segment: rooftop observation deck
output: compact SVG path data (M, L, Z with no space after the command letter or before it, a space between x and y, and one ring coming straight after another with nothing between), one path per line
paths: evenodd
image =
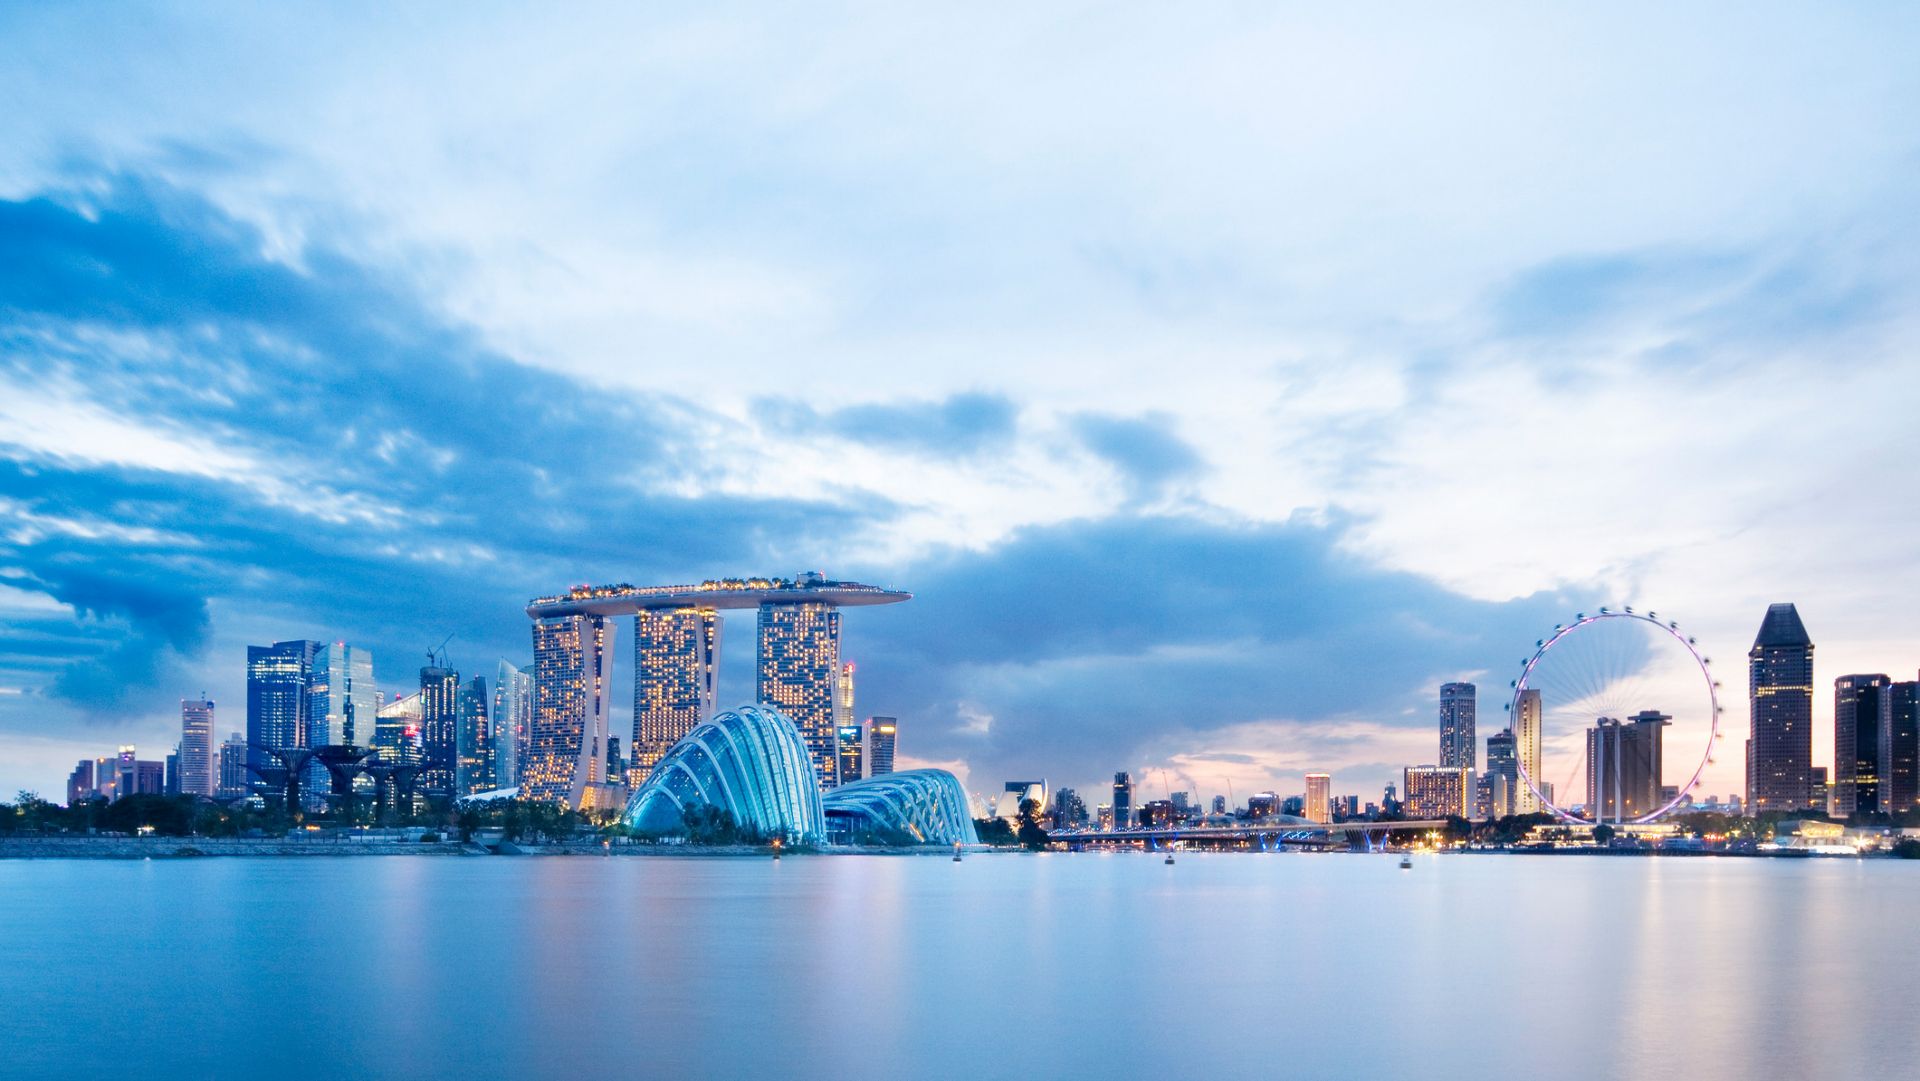
M796 579L764 578L710 580L695 584L640 587L629 584L576 586L564 594L533 599L525 610L532 619L582 614L603 615L631 615L644 610L690 608L736 609L756 608L763 604L819 603L837 606L860 606L896 603L909 600L913 594L855 582L833 581L813 573Z

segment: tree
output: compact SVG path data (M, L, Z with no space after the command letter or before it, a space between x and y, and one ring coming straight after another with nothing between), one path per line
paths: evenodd
M1004 819L997 817L974 819L977 836L983 844L1009 846L1017 843L1013 830Z
M1593 830L1593 839L1596 845L1607 846L1611 844L1616 832L1613 826L1603 822L1596 825Z
M1043 850L1049 842L1049 837L1046 831L1040 824L1041 806L1039 801L1029 798L1021 801L1017 814L1018 827L1017 836L1018 842L1029 850Z

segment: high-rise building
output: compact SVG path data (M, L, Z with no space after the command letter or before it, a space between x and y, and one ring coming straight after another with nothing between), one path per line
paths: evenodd
M1598 821L1620 822L1651 813L1660 807L1663 782L1663 732L1672 717L1647 709L1623 721L1602 717L1587 733L1587 815Z
M248 748L245 737L235 731L219 749L217 798L224 800L240 798L248 794L250 784L247 768Z
M855 664L849 661L842 664L835 686L835 723L836 727L853 723L855 694Z
M1112 788L1113 825L1117 829L1125 829L1133 824L1134 784L1128 771L1115 772Z
M1526 776L1545 793L1546 783L1541 771L1541 744L1542 702L1539 690L1529 688L1517 695L1512 721L1518 770L1524 769ZM1533 814L1542 811L1539 799L1523 779L1514 783L1514 814Z
M1330 794L1330 775L1325 773L1307 773L1305 777L1305 817L1313 822L1328 823L1332 821Z
M93 798L95 794L94 761L89 759L80 759L68 778L66 806L75 807Z
M1835 682L1834 727L1833 802L1832 813L1839 816L1880 811L1881 737L1891 724L1886 715L1892 706L1888 689L1892 681L1885 674L1858 674L1839 677Z
M294 639L269 646L249 646L247 661L247 739L250 746L250 764L259 769L273 764L263 748L281 749L309 747L309 688L314 657L321 643Z
M1226 797L1222 795L1216 795L1212 801L1212 813L1217 814L1224 814L1228 811Z
M836 728L837 754L837 767L839 783L846 784L860 780L864 777L862 744L863 730L860 724L848 724Z
M422 743L422 696L419 690L404 696L396 695L393 701L381 705L377 712L374 742L380 760L388 764L419 766L425 758Z
M1060 788L1055 791L1052 812L1053 826L1058 829L1077 828L1086 825L1088 820L1088 811L1086 806L1073 788Z
M1797 811L1813 806L1811 746L1814 646L1793 603L1771 604L1749 654L1751 737L1749 745L1747 810L1753 816L1772 811Z
M776 706L793 720L806 741L822 787L830 786L833 778L835 695L840 670L840 611L832 604L809 601L778 603L769 601L758 608L759 646L757 700Z
M1833 795L1828 766L1815 766L1810 769L1810 787L1813 794L1812 798L1815 808L1823 813L1832 814Z
M1440 765L1445 766L1462 766L1471 770L1476 768L1476 733L1477 689L1473 683L1452 682L1441 685L1440 693L1439 729L1440 733Z
M503 659L498 662L491 715L494 738L494 765L497 785L503 789L520 784L519 764L523 756L531 725L533 695L531 674Z
M723 623L718 611L705 606L670 609L642 609L634 616L635 658L634 710L628 782L635 787L645 782L653 767L674 744L715 713L718 669Z
M421 667L419 674L421 723L421 739L424 757L418 784L424 792L445 795L460 795L458 784L458 698L459 674L455 670L437 665Z
M1488 736L1486 770L1490 800L1487 810L1489 817L1497 818L1516 814L1517 792L1521 786L1518 777L1518 738L1511 728Z
M491 790L496 787L494 764L494 737L490 721L487 685L484 676L475 676L460 684L456 692L456 725L457 789L463 796Z
M180 791L184 794L210 798L215 795L218 781L214 747L215 703L204 698L198 699L183 699L181 703L182 717L182 736L180 746Z
M868 724L869 737L868 760L869 776L879 776L894 772L898 723L896 718L876 716L870 718Z
M567 803L577 808L594 802L598 788L604 784L604 747L609 732L608 651L612 644L613 624L603 615L579 614L541 617L533 621L534 689L532 729L526 758L521 764L521 794L528 798Z
M1472 770L1465 766L1420 765L1404 767L1403 772L1404 799L1402 809L1406 817L1416 819L1451 817L1464 817L1467 812ZM1389 803L1392 798L1389 785Z
M164 792L168 795L181 795L180 780L180 754L177 745L175 750L166 755L164 762Z
M321 647L314 653L309 691L310 746L342 745L371 746L380 702L373 671L373 657L367 649L336 641Z
M1882 811L1891 814L1900 814L1920 807L1920 682L1907 681L1890 684L1881 740L1882 754L1880 777Z

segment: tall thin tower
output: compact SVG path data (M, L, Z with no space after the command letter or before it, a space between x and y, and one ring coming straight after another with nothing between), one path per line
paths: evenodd
M1751 737L1749 746L1747 810L1751 814L1782 810L1799 810L1813 806L1811 748L1814 646L1793 603L1778 603L1770 606L1749 655Z
M1532 782L1532 786L1544 788L1545 780L1541 773L1541 739L1542 705L1540 691L1528 688L1519 694L1512 720L1516 756L1520 765ZM1528 785L1518 785L1513 795L1514 814L1538 814L1542 809L1538 798Z
M182 733L179 750L181 794L211 798L216 794L218 777L214 750L215 702L204 698L182 700Z
M1477 767L1476 735L1477 689L1473 683L1453 682L1441 685L1440 694L1439 732L1440 736L1440 764L1445 767L1464 767L1471 770Z

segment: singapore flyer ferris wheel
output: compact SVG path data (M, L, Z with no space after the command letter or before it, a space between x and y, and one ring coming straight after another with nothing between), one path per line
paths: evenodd
M1573 622L1556 626L1525 661L1508 706L1518 782L1510 798L1515 812L1545 812L1569 824L1650 824L1685 804L1714 762L1722 709L1710 660L1676 623L1626 607L1577 614Z

